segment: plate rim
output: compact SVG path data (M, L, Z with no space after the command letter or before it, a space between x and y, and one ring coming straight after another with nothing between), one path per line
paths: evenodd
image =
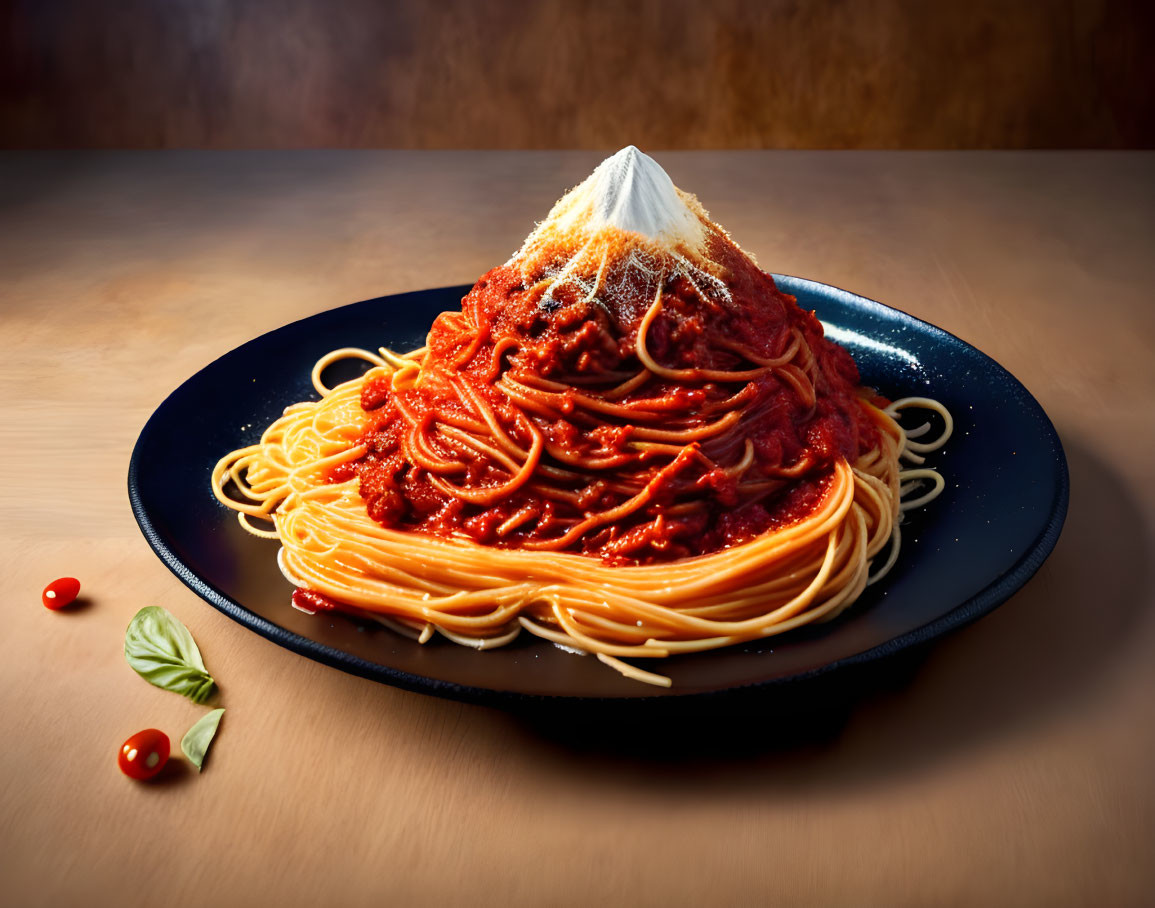
M291 651L348 673L411 691L467 702L506 707L566 703L599 704L616 707L643 704L687 704L753 692L771 692L875 663L918 648L943 635L963 628L996 609L1029 581L1055 549L1068 512L1070 490L1069 469L1061 438L1042 406L1021 381L997 361L951 332L899 309L842 288L808 278L771 273L780 290L793 296L795 288L813 289L861 309L898 320L950 344L963 345L1023 389L1049 434L1058 468L1051 511L1037 540L999 577L942 615L870 648L802 672L707 690L680 692L676 690L615 697L559 693L545 694L480 687L411 673L362 658L291 631L250 610L221 591L186 565L165 541L149 515L139 489L140 456L162 411L177 393L220 360L258 342L274 331L352 306L425 294L467 292L472 285L451 285L407 291L336 306L281 324L223 353L182 381L155 407L139 433L130 456L127 479L128 495L134 518L154 554L197 596L242 626Z

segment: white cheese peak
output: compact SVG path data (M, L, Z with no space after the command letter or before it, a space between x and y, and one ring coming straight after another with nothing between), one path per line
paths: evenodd
M604 160L585 181L571 191L558 207L562 209L556 226L564 230L576 227L593 232L609 227L638 233L652 240L697 247L704 237L704 228L699 216L690 208L665 171L655 160L631 145Z

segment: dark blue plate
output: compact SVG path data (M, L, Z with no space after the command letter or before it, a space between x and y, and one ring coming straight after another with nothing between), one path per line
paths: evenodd
M983 353L942 330L882 304L812 281L776 275L779 286L821 317L831 337L851 349L865 381L889 397L932 396L948 406L956 420L955 436L931 461L946 479L946 491L905 525L902 555L894 571L838 620L753 644L643 664L673 677L669 691L629 681L592 658L573 655L531 637L499 650L477 652L437 638L423 646L375 625L322 614L310 616L290 608L291 587L275 567L276 543L249 536L210 492L210 470L224 452L257 441L263 428L293 402L315 398L308 373L319 356L341 346L408 348L420 346L435 314L456 307L468 287L443 288L374 299L327 311L272 331L228 353L193 376L168 397L145 425L132 454L128 482L133 511L147 539L164 563L201 597L248 628L298 653L353 673L414 690L467 700L494 703L528 703L542 697L659 699L771 688L895 654L973 621L1005 601L1034 574L1057 542L1068 503L1068 473L1059 437L1041 407L1014 377Z

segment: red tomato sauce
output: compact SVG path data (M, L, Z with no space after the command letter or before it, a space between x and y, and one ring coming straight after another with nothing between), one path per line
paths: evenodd
M442 313L432 326L423 378L414 389L394 392L386 379L367 382L362 391L368 453L334 480L356 473L369 515L384 526L440 536L457 536L499 547L536 547L560 538L584 517L619 507L641 488L648 488L648 502L623 520L596 526L564 549L615 563L650 563L719 551L809 514L824 497L836 458L853 459L878 443L877 430L860 405L859 373L849 353L826 339L818 319L776 288L772 279L728 243L712 252L728 270L728 296L698 292L685 276L666 282L661 312L650 326L645 347L656 362L669 369L750 370L757 368L736 347L768 360L783 355L797 331L814 355L814 400L811 405L790 382L772 372L741 381L669 381L655 376L612 401L622 406L663 412L658 427L685 428L713 423L738 401L742 418L731 431L701 440L689 454L658 453L637 448L640 420L601 413L593 420L578 398L584 392L604 392L641 371L637 350L638 329L652 298L625 293L609 304L589 301L574 289L544 296L541 284L526 286L519 268L505 265L486 274L462 301L462 312ZM481 425L474 407L463 404L463 388L484 402L512 441L527 451L533 442L527 418L541 431L548 449L531 481L495 502L465 502L436 487L427 468L412 457L414 436L441 455L447 451L430 429L438 421ZM474 451L442 478L465 490L499 487L510 480L511 470L492 457ZM533 376L563 385L546 407L518 404L498 385L502 376L530 384ZM744 457L748 438L754 459L739 478L726 472ZM775 470L807 464L797 478L775 478Z

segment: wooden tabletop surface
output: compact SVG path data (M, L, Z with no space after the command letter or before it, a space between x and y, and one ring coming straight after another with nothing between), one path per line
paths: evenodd
M1151 563L1155 525L1155 153L920 153L726 152L657 154L659 161L769 270L815 278L894 305L960 335L1008 367L1044 405L1066 445L1072 488L1069 517L1054 555L1024 589L991 615L944 640L899 680L841 711L770 731L757 711L697 726L546 722L394 689L311 662L252 633L198 599L154 555L135 524L124 488L129 454L145 419L173 388L224 351L285 322L345 303L409 289L467 283L507 258L554 200L595 166L600 154L538 152L167 152L0 154L0 577L5 630L0 637L0 902L10 905L198 905L619 904L1058 905L1147 903L1155 889L1155 602ZM155 725L177 740L204 709L145 683L124 664L123 632L132 614L150 603L168 608L190 627L221 686L226 715L203 774L180 762L155 785L132 783L114 765L119 743L138 729ZM43 609L39 591L61 574L82 579L84 604L66 613Z

